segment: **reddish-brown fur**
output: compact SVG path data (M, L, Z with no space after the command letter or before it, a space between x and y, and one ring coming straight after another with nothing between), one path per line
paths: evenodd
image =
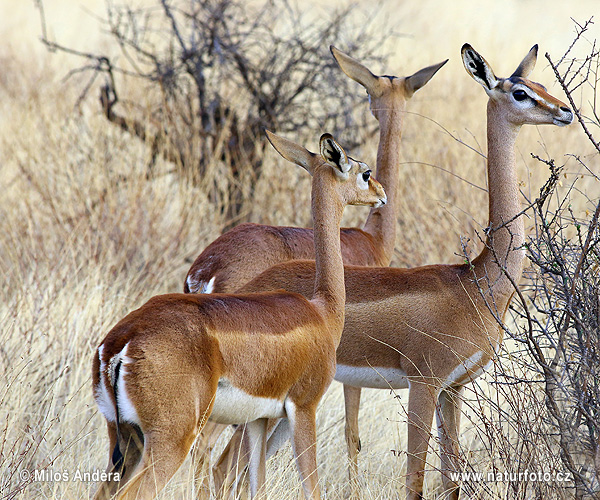
M524 107L513 101L510 92L514 79L498 80L482 57L479 74L484 70L493 87L486 89L490 95L488 106L488 172L490 229L485 247L471 265L433 265L410 269L345 267L346 305L346 321L338 350L336 379L341 380L343 368L374 369L371 374L388 369L405 372L409 380L407 478L407 498L413 500L421 498L428 443L434 412L440 425L441 467L445 496L458 499L459 485L451 480L449 473L457 470L458 442L460 419L460 393L464 385L474 378L492 357L502 339L503 330L498 326L497 319L503 319L515 289L511 281L519 283L525 253L520 248L524 240L524 230L515 172L514 145L520 126L526 123L563 125L572 121L572 113L562 102L547 94L541 86L523 78L535 65L536 45L519 66L519 85L525 85L537 95L536 105ZM310 293L310 284L314 278L314 262L299 261L280 264L266 271L242 288L243 292L284 288L304 294ZM344 386L346 409L346 437L350 459L350 475L353 496L357 494L358 413L361 387L369 387L368 383ZM230 456L240 457L237 467L243 467L244 455L238 455L241 438L238 430L216 466L215 479L221 483L231 465ZM481 57L468 45L462 50L466 68L471 59ZM469 70L470 75L483 85L485 80L480 80Z
M279 226L271 226L252 223L244 223L233 228L210 244L196 260L188 272L188 278L192 277L197 282L207 283L214 277L213 293L230 292L249 281L262 271L281 262L296 259L314 259L313 229ZM344 263L357 265L384 266L387 259L374 237L370 234L358 228L341 228L340 233ZM184 284L184 293L197 292L189 289L189 278Z
M356 228L341 228L342 259L346 265L387 266L391 260L395 243L397 208L395 200L398 183L399 146L402 131L404 112L408 101L415 92L427 83L445 62L422 69L410 77L376 77L363 65L333 47L331 51L343 71L366 88L371 98L371 110L380 123L380 139L377 160L377 176L388 194L388 203L383 207L371 210L363 230ZM198 256L188 272L184 285L184 292L198 293L213 279L211 292L232 292L273 265L293 259L314 259L313 229L271 226L247 223L236 227L216 239Z
M386 190L388 201L385 206L371 210L363 229L345 227L340 230L342 257L345 265L388 266L392 258L396 237L396 224L398 205L395 201L399 180L400 146L405 110L412 95L429 81L446 61L423 69L408 77L376 77L367 67L331 46L331 52L342 70L366 89L370 97L371 112L379 122L380 132L377 156L377 176ZM243 224L224 234L208 246L189 270L184 287L185 292L199 291L213 278L212 291L233 291L275 264L294 259L314 259L313 233L312 229ZM219 424L209 423L196 445L196 469L198 477L204 478L199 486L209 495L208 475L205 471L208 463L208 456L219 433Z
M265 479L266 416L286 416L291 425L296 459L306 498L320 499L316 465L315 411L320 398L333 378L335 367L335 352L343 327L345 297L339 235L339 224L345 204L385 205L385 194L378 182L368 176L367 166L349 159L329 134L321 137L321 155L315 155L291 142L268 133L268 138L281 155L312 172L312 210L315 227L314 243L317 262L312 301L294 292L283 291L253 294L218 294L206 295L172 294L155 297L120 321L103 340L94 361L94 394L107 419L110 444L117 447L109 459L108 471L118 466L117 452L123 450L125 469L121 482L110 481L101 485L95 499L109 498L116 493L118 499L152 498L162 489L184 460L192 444L218 405L221 412L216 419L228 423L247 423L257 448L251 458L251 484L253 497L260 493ZM271 409L261 410L266 401Z
M346 323L337 352L337 363L351 366L400 368L412 377L426 376L433 370L441 378L455 367L457 362L465 359L478 350L487 351L488 355L483 364L487 362L494 346L498 345L500 333L492 318L484 312L485 306L473 281L473 272L468 265L432 265L412 269L345 266L346 304ZM241 289L244 293L259 290L288 289L310 297L315 274L314 261L297 261L279 265L267 271ZM431 342L444 346L444 350L423 349L424 335ZM431 296L436 296L436 307L431 309ZM465 331L465 321L470 322L475 327ZM480 334L486 329L490 334L488 339ZM431 355L435 355L435 364L429 365ZM456 336L455 331L464 331L466 335ZM463 293L457 293L457 289L464 289Z

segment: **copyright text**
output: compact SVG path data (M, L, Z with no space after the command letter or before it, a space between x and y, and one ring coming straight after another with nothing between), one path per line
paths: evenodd
M86 471L74 470L76 471L63 470L59 471L50 469L22 469L19 473L19 478L24 482L88 482L111 481L120 481L120 472L109 472L97 470L93 471Z

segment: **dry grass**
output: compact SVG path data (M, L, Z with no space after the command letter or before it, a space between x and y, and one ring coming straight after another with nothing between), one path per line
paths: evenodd
M93 349L116 321L155 294L180 290L190 260L218 235L224 222L207 201L206 193L168 173L148 182L145 176L149 153L142 144L108 125L93 98L78 113L73 110L79 84L60 80L73 61L47 55L37 43L37 17L30 5L17 8L4 4L0 17L6 43L0 53L0 276L0 498L84 499L96 488L92 482L20 481L19 471L45 468L57 472L92 471L105 466L107 446L103 424L91 397L90 372ZM477 150L485 151L485 93L465 74L458 52L466 40L485 55L500 76L508 76L532 44L539 42L541 53L561 54L573 37L570 17L586 20L595 2L578 2L577 10L567 2L479 2L475 13L470 2L423 1L412 7L382 6L389 24L411 36L397 40L390 68L372 68L383 73L404 74L449 57L451 62L413 99L404 131L400 219L395 265L460 261L460 236L471 237L487 223L487 194L468 183L485 188L485 163L482 157L451 137L448 131ZM404 456L390 450L405 450L405 393L364 390L361 426L363 449L360 459L365 499L388 499L402 497ZM275 152L267 152L271 160L256 193L252 219L258 222L298 225L309 224L308 179L300 170L276 161ZM565 129L524 127L518 142L519 173L524 194L532 198L548 175L544 166L529 157L530 152L567 164L567 177L585 174L567 152L586 157L591 151L577 126ZM344 498L346 479L345 447L342 428L343 407L340 387L334 383L318 412L320 476L327 498ZM47 15L61 41L81 42L87 48L106 43L90 15L56 2L46 2ZM480 431L483 420L479 415L481 394L494 395L486 381L494 377L490 372L469 392L463 446L484 471L486 466L485 434ZM288 451L269 464L270 498L293 499L300 493L297 476ZM184 465L161 498L193 498L189 466ZM560 92L542 56L533 76L560 97ZM361 225L367 211L349 207L344 220L346 225ZM375 164L376 141L353 156ZM579 187L594 200L598 183L584 179ZM574 210L586 211L585 196L573 196ZM426 491L435 491L440 482L437 474L430 474ZM88 7L102 14L102 2L89 0ZM312 148L322 131L314 130ZM510 344L503 355L511 363ZM166 172L173 167L163 164L156 167Z

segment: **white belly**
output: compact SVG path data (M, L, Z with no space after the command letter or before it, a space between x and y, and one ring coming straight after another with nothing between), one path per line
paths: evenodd
M457 365L444 382L442 387L446 388L458 383L466 383L477 378L491 365L492 361L490 360L484 367L478 366L483 356L483 351L476 351L473 355ZM470 375L468 373L474 370Z
M408 388L408 379L406 373L402 370L393 368L371 367L357 367L339 364L336 369L335 380L344 384L356 387L383 389L403 389Z
M261 418L281 418L286 416L284 405L285 400L259 397L253 396L235 387L227 379L220 379L218 385L215 401L209 420L215 422L225 424L241 424Z

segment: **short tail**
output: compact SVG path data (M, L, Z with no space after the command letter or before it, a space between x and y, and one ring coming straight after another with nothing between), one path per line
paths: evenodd
M113 383L112 385L115 402L116 439L116 444L112 454L112 461L114 465L114 469L121 472L121 474L125 474L124 457L119 446L121 436L118 399L118 380L122 362L119 358L114 370Z

